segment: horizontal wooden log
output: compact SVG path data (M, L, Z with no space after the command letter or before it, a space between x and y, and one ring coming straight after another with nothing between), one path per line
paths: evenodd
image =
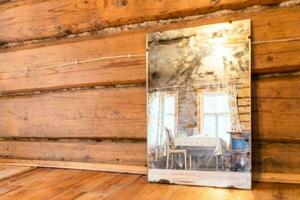
M243 19L248 17L252 19L253 41L255 42L263 40L266 41L279 38L289 38L300 37L300 27L299 23L300 17L300 6L293 8L285 8L263 11L253 14L247 13L237 17L217 19L205 19L201 21L171 24L155 29L145 30L119 34L107 34L63 41L56 41L48 43L28 46L14 49L2 50L0 54L0 92L5 93L31 91L39 89L40 90L58 88L66 88L82 86L145 82L146 76L146 64L145 51L146 31L161 30L186 27L193 25L198 25L216 21L223 21L235 19ZM252 69L253 73L261 73L280 72L300 70L300 40L286 42L272 42L268 43L254 44L252 53L253 55ZM66 63L95 59L96 58L107 58L107 59L63 66L56 66ZM139 56L126 58L127 54ZM122 58L112 58L120 55L126 56ZM289 18L298 20L287 20ZM277 27L276 31L273 27Z
M136 57L130 58L126 56L130 54L144 55L145 47L145 36L140 34L126 34L115 37L93 39L86 41L80 41L73 43L65 43L57 45L46 46L30 49L26 49L19 51L0 54L1 65L0 72L0 91L25 91L38 89L61 88L80 86L99 85L127 83L133 83L144 82L145 78L145 57ZM55 66L67 63L71 63L75 61L83 61L87 61L79 64L72 64L65 66ZM100 59L95 61L89 62L96 58ZM130 46L126 45L131 39ZM10 56L15 57L12 61ZM123 55L123 57L113 57Z
M8 158L14 158L38 160L70 161L77 162L86 162L101 163L123 165L127 165L146 166L146 146L144 142L115 142L102 142L80 141L32 141L0 141L0 156Z
M108 164L98 163L76 162L60 161L38 160L11 159L6 159L0 158L0 163L4 164L8 166L27 167L39 167L54 168L71 169L92 170L99 171L118 172L127 173L147 175L147 167L143 166L119 165ZM260 182L288 183L300 184L300 174L284 173L273 173L257 172L253 172L252 177L253 181Z
M253 144L252 151L252 161L253 171L256 172L279 173L290 173L299 174L300 172L299 164L300 160L300 143L269 143L263 142L261 143L257 142Z
M252 175L252 180L254 181L265 182L282 183L299 184L300 184L300 174L298 173L295 174L291 173L264 173L266 172L256 173L254 172ZM297 184L296 187L298 186Z
M247 115L248 114L249 116L250 112L250 105L245 105L247 106L239 106L238 109L239 114L243 115Z
M242 130L251 130L251 122L249 122L245 121L247 122L243 121L245 122L241 121L242 127L241 126Z
M58 161L90 162L121 165L146 166L146 161L147 157L146 150L146 142L133 143L129 142L111 142L107 143L95 142L70 142L32 141L0 141L0 156L4 158L17 159L45 160ZM256 142L253 145L252 155L253 169L254 172L276 173L288 173L295 174L300 173L298 165L300 161L300 145L291 143L278 143Z
M240 114L239 117L240 121L243 122L251 122L251 116L250 112L245 114Z
M249 98L250 97L250 93L249 92L250 88L244 88L240 89L237 89L237 98Z
M254 61L252 66L254 74L272 73L294 71L300 70L300 62L296 55L300 53L300 39L293 41L285 41L274 44L275 43L261 44L257 44L253 45L252 53L254 56Z
M253 83L252 92L253 99L252 100L252 116L253 131L254 135L253 138L262 140L293 141L300 141L300 137L299 133L300 127L299 120L300 122L300 75L287 75L266 77L260 78Z
M7 42L12 41L17 41L59 36L112 26L116 26L130 23L141 22L149 20L183 16L210 12L222 9L237 9L258 4L261 5L273 4L283 2L283 0L226 0L214 1L206 0L202 1L194 0L190 1L182 0L177 1L171 0L167 0L146 2L142 0L109 0L105 1L101 0L75 1L69 0L61 1L49 0L45 1L35 0L26 0L24 1L12 2L1 5L0 10L0 25L1 31L0 36L0 40Z
M37 137L41 138L45 137L76 138L78 137L83 138L146 138L146 100L145 89L142 87L131 87L129 88L113 88L71 91L48 93L30 96L22 96L11 98L0 98L0 137Z
M251 98L238 98L238 105L239 107L243 106L247 107L250 106L251 102Z
M146 138L146 94L144 86L136 88L100 89L83 90L52 93L46 93L38 95L13 97L4 98L0 99L0 137L6 137L78 137L89 138L93 137L106 138L118 137L119 138ZM300 137L298 133L300 116L300 87L300 75L286 75L283 76L265 77L254 80L252 90L252 108L253 140L296 141L300 141Z
M37 160L32 160L14 159L10 159L0 158L0 163L15 166L39 167L50 168L71 169L89 170L94 171L115 172L121 173L138 174L147 174L147 168L144 166L126 165L122 165L99 163L78 162L62 161Z

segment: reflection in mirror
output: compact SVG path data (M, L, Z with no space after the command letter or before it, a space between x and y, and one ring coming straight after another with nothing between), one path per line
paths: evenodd
M148 76L147 86L148 98L148 179L155 182L166 181L172 183L226 187L251 188L251 123L250 86L251 80L250 71L250 20L244 20L225 23L148 34L148 64L147 68Z

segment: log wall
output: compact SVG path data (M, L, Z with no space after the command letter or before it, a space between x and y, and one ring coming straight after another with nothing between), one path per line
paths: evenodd
M98 163L139 167L146 167L146 95L145 91L146 73L146 32L166 30L241 19L252 19L252 99L245 99L239 103L247 105L252 104L253 154L253 171L260 177L264 177L263 181L274 181L274 174L282 180L282 176L299 177L292 174L300 174L300 55L300 5L299 1L261 0L257 1L233 0L178 1L168 0L145 2L141 0L116 0L55 1L26 0L22 1L6 1L0 5L0 151L2 162L11 162L6 159L13 159L13 163L30 163L30 160ZM265 174L273 174L269 180ZM300 182L300 180L294 178L291 182Z

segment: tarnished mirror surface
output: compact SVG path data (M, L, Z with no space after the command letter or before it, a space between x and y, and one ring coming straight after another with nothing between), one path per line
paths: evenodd
M196 185L214 186L221 187L251 188L251 68L250 19L230 22L162 32L149 33L147 39L147 80L148 104L147 108L148 116L147 140L148 144L148 181Z

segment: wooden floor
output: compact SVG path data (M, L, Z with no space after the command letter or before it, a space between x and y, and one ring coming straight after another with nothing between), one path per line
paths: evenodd
M36 168L0 181L0 200L4 199L15 200L21 199L23 200L36 199L40 200L53 199L62 200L66 199L87 200L91 199L104 200L163 200L171 199L174 200L196 200L205 199L209 200L220 199L230 200L235 199L257 199L261 200L276 199L300 199L300 185L286 184L258 183L254 183L253 190L221 189L205 187L197 187L148 183L146 176L91 171L43 168Z

